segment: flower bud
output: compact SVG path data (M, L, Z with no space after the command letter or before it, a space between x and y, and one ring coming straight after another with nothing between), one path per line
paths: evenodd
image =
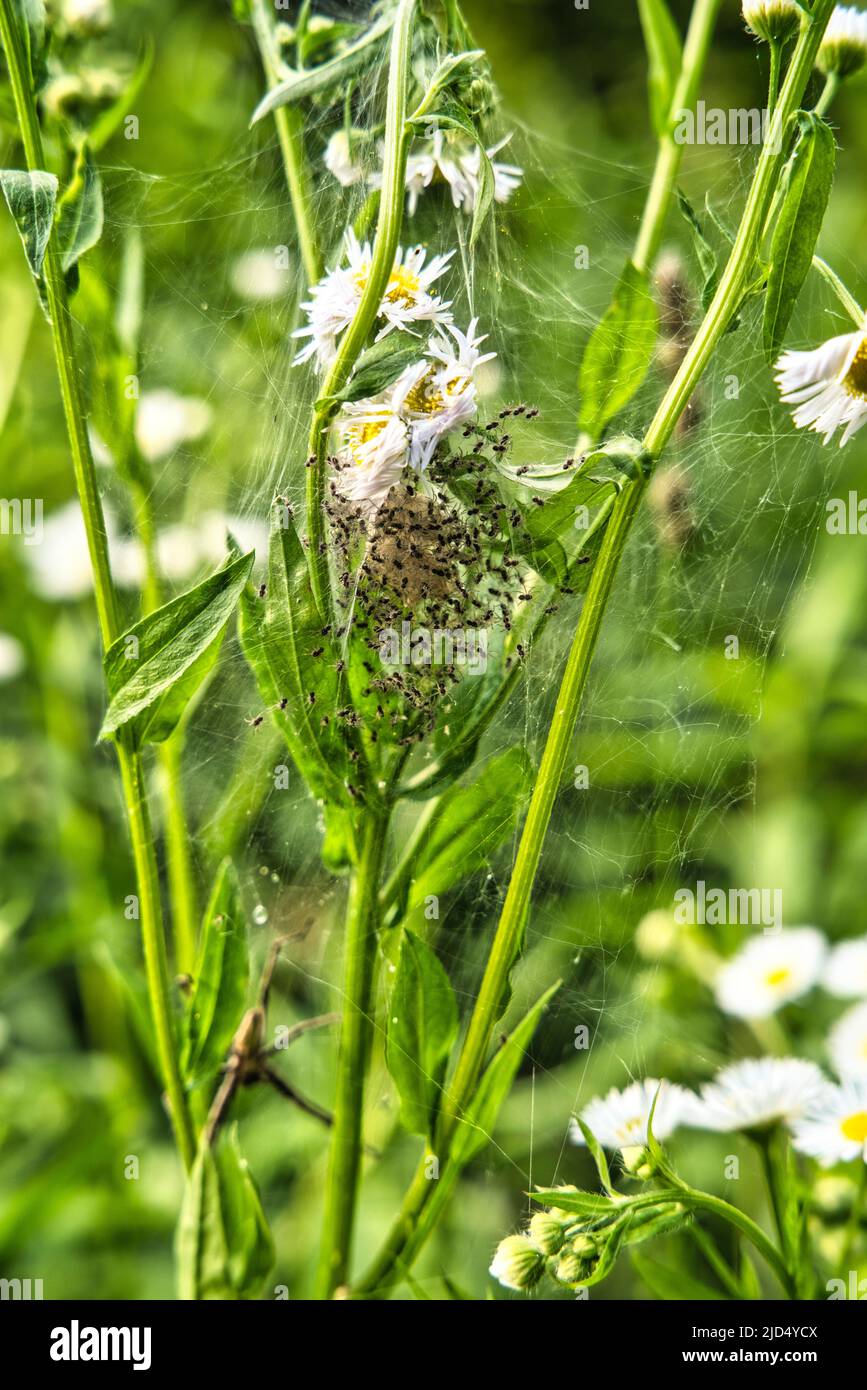
M490 1274L504 1287L518 1291L531 1288L541 1276L544 1266L543 1256L527 1237L522 1235L513 1235L504 1239L498 1246L489 1269Z
M534 1214L529 1224L529 1237L534 1246L543 1254L547 1256L556 1254L562 1247L564 1240L564 1234L562 1222L551 1212L541 1211Z
M784 42L793 36L799 28L801 15L798 7L793 0L743 0L742 8L743 16L749 30L759 38L767 42Z
M591 1267L586 1260L575 1254L570 1252L561 1257L555 1269L554 1274L558 1282L574 1287L588 1278Z
M867 62L867 12L852 6L837 6L833 12L820 46L816 61L817 68L826 76L833 74L841 78L848 77L860 70Z

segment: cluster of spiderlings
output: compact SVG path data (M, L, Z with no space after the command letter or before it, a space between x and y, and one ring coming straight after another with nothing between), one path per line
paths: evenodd
M348 465L334 458L327 507L332 548L337 567L336 597L344 612L344 630L368 649L364 664L370 678L361 694L387 701L398 744L415 742L431 730L440 703L463 674L462 664L451 662L390 665L382 658L382 633L423 630L443 635L510 630L516 605L529 598L526 588L527 569L512 543L523 522L519 509L505 501L497 482L494 460L507 454L512 442L501 423L512 414L534 417L538 412L522 405L507 409L486 427L466 426L464 439L476 438L474 446L461 453L438 452L422 479L409 467L373 515L341 494L339 473Z

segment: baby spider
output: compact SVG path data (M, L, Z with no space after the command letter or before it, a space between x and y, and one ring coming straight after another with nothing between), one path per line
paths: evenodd
M248 726L254 729L258 729L264 721L265 717L264 713L261 713L251 718L247 718L245 721Z

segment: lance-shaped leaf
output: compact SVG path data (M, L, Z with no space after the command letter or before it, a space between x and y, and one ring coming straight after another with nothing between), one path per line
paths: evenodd
M511 1087L542 1013L560 985L559 980L544 993L515 1028L491 1060L482 1077L475 1094L461 1118L450 1152L450 1160L460 1168L485 1147L489 1141L502 1105Z
M434 111L412 120L412 124L427 129L440 125L461 131L475 144L479 153L478 184L475 197L470 240L470 246L475 245L487 217L493 205L495 193L495 178L491 159L469 113L457 100L447 99Z
M377 395L391 385L406 368L419 360L420 352L419 340L411 335L403 333L391 335L367 349L361 354L350 380L340 392L328 398L322 398L316 403L318 408L328 404L359 400Z
M186 1012L182 1052L182 1069L187 1080L192 1083L213 1075L224 1062L244 1009L249 977L247 934L237 875L231 861L227 860L220 867L203 920L191 995Z
M451 983L436 954L417 936L405 930L402 938L394 984L390 999L386 1055L387 1063L401 1099L401 1117L404 1127L411 1132L427 1136L431 1135L439 1103L443 1076L458 1027L458 1010Z
M102 189L100 175L87 146L83 145L78 153L72 178L58 205L57 214L62 267L73 289L77 283L77 272L70 276L80 258L99 241L103 231L104 213Z
M639 13L648 57L648 81L649 103L655 131L659 135L665 134L669 126L674 93L682 62L682 47L679 32L665 0L638 0Z
M41 280L42 270L46 249L53 225L58 188L58 182L55 175L42 171L0 170L0 186L22 241L30 269L38 284Z
M237 1138L233 1133L222 1139L214 1150L203 1139L187 1182L176 1239L180 1299L185 1301L222 1300L243 1300L257 1298L274 1260L274 1246L256 1187L238 1147Z
M444 893L450 886L484 866L493 852L513 833L521 818L532 784L533 766L525 750L516 745L488 762L474 781L468 785L451 787L444 795L431 833L419 848L408 898L409 910L424 902L427 897Z
M429 83L423 99L410 118L415 121L419 120L430 111L441 95L455 80L456 75L471 70L484 56L484 50L471 50L463 53L447 55L438 65Z
M580 409L579 428L594 440L599 439L605 427L626 405L641 385L652 360L657 335L657 312L648 275L629 260L626 264L611 303L590 337L582 361L579 375Z
M296 103L330 87L342 88L349 77L368 61L370 48L379 42L393 26L395 15L393 11L378 20L360 39L345 48L341 54L323 64L301 71L294 71L269 91L254 111L250 124L253 125L281 106Z
M129 732L137 746L166 739L178 723L191 699L215 664L227 624L237 604L254 559L253 551L232 561L201 584L148 615L117 640L105 654L104 663L110 703L98 738L105 739L123 728Z
M828 126L812 112L799 112L800 135L786 170L783 202L776 221L771 246L771 263L764 309L763 332L764 348L769 359L773 359L782 345L797 301L810 267L829 199L835 168L836 148L833 134Z

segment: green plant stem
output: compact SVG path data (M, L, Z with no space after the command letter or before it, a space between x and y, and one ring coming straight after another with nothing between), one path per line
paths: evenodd
M785 1225L777 1157L773 1148L773 1135L770 1133L756 1137L755 1144L760 1156L762 1168L776 1230L781 1243L785 1248Z
M867 1163L861 1161L858 1182L847 1226L846 1236L840 1263L840 1267L843 1278L847 1278L855 1244L860 1231L861 1219L867 1204Z
M520 944L532 886L558 783L550 781L558 762L561 774L580 708L586 679L614 578L646 484L642 478L627 486L615 507L583 606L503 910L471 1021L444 1107L444 1142L437 1143L442 1163L454 1124L471 1095L488 1047L505 981ZM799 107L834 0L818 0L814 17L803 21L800 35L758 163L740 226L719 287L694 340L652 420L643 442L647 455L655 461L663 451L705 368L737 309L755 259L757 239L782 161L782 133L791 114ZM424 1181L424 1157L385 1245L358 1287L359 1293L372 1293L399 1265L434 1184ZM655 198L656 215L662 223L666 204Z
M678 114L693 107L706 62L721 0L695 0L684 46L681 68L674 92L666 131L660 135L656 162L644 208L632 259L638 270L649 271L659 249L685 146L674 139L674 130Z
M696 1223L688 1227L689 1234L702 1253L709 1266L713 1269L723 1286L736 1298L743 1298L743 1287L736 1273L730 1266L718 1248L712 1236Z
M328 1300L346 1282L361 1163L364 1085L372 1033L372 1000L377 944L378 909L377 896L387 834L388 812L366 810L360 838L359 860L351 879L346 924L342 1018L337 1066L337 1084L320 1257L315 1286L315 1297Z
M830 73L827 77L822 91L814 108L814 114L820 117L824 117L834 100L841 84L841 79L838 73Z
M736 1208L722 1199L684 1186L684 1191L693 1207L714 1214L733 1226L750 1241L776 1275L788 1298L796 1298L796 1291L782 1254L754 1221Z
M769 78L767 108L769 117L773 113L779 93L779 85L783 48L783 44L778 40L772 40L769 44Z
M865 312L848 290L840 278L827 263L817 255L813 255L812 265L826 280L834 291L842 305L856 326L861 329L865 323Z
M303 120L300 112L294 106L281 106L273 114L285 172L299 245L306 278L312 287L322 275L322 261L314 224L312 184L304 144ZM264 72L269 86L276 84L280 77L279 59L270 9L265 0L252 0L251 18Z
M319 399L314 409L306 483L306 503L311 583L318 610L325 619L330 613L328 570L325 543L324 504L329 429L336 410L332 399L346 384L373 327L394 263L403 219L407 152L409 136L406 120L407 81L409 73L413 19L416 0L401 0L392 34L389 67L381 195L370 269L356 312L342 338L336 356L320 388Z
M115 741L137 878L141 927L150 1001L161 1069L179 1150L186 1167L191 1167L195 1152L193 1129L181 1077L170 1008L168 974L158 873L140 756L122 733ZM57 238L53 230L47 246L43 270L56 364L76 483L92 567L97 615L103 648L108 648L120 633L116 594L110 567L106 529L88 435L65 284ZM27 166L31 171L44 169L44 156L28 62L12 0L0 0L0 29Z

